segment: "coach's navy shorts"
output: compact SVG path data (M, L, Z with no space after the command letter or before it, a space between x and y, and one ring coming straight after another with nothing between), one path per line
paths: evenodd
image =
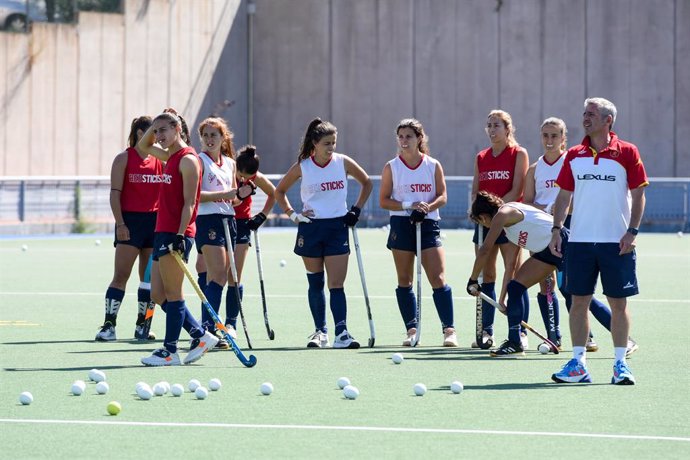
M139 249L146 248L152 248L154 241L154 234L157 212L122 212L123 219L125 224L129 230L130 235L130 239L125 241L119 241L115 235L114 246L121 244L131 245Z
M620 255L619 243L592 243L570 242L567 249L568 255L566 259L566 290L573 295L590 295L594 293L599 274L601 274L601 279L604 295L615 298L622 298L639 294L636 276L636 253L633 249L631 253Z
M547 264L555 266L557 270L561 271L565 266L564 260L565 260L569 234L569 230L566 228L562 228L560 232L561 240L561 252L563 257L558 257L552 254L548 246L540 252L532 254L531 257Z
M170 253L169 247L168 246L176 240L176 233L162 232L156 232L154 236L153 259L154 261L158 261L160 257ZM183 256L184 261L187 262L194 241L192 237L186 236L185 239L185 252Z
M236 219L236 225L237 229L236 238L235 244L246 244L251 245L251 241L250 234L251 236L251 231L247 225L250 219Z
M312 219L311 223L300 223L298 226L298 232L294 249L294 253L302 257L319 258L329 256L341 255L350 253L348 228L342 217L326 219Z
M498 245L508 243L510 242L507 237L503 230L494 243ZM478 244L478 226L480 225L475 223L474 228L473 238L472 240L474 244ZM489 227L483 227L483 238L485 239L489 231Z
M227 219L231 237L231 242L234 248L235 241L234 241L237 230L235 219L233 215L217 214L210 214L206 215L197 215L196 220L196 237L195 237L197 252L201 254L203 246L208 245L213 246L226 247L226 241L223 223L223 219Z
M394 249L403 251L416 252L416 231L415 224L411 223L409 217L405 216L390 216L390 229L387 244L388 249ZM421 225L421 250L442 246L440 238L440 229L438 221L431 219L424 219Z

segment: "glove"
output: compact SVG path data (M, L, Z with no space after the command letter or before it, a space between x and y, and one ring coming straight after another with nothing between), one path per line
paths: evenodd
M177 234L173 242L167 246L171 252L175 251L183 255L185 254L186 250L186 241L184 235L180 234Z
M418 210L414 210L410 215L410 221L412 224L421 223L426 218L427 214L427 213Z
M311 223L311 219L295 211L289 217L293 222L297 224L302 223Z
M256 185L252 181L248 181L248 182L241 186L237 190L237 195L236 195L239 200L243 201L250 196L256 194Z
M481 287L476 279L472 279L470 278L467 284L467 291L469 295L476 296L480 291L481 293Z
M361 209L353 205L350 210L345 214L344 219L346 225L350 227L354 227L357 223L359 219L361 213Z
M260 212L252 218L248 220L247 225L247 226L250 230L255 231L266 221L267 217L261 212Z

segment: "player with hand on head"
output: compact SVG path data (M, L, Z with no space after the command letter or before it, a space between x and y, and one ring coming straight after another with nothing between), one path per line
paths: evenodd
M554 230L549 247L554 256L562 253L561 231L557 231L563 226L569 207L572 212L566 264L566 291L572 294L572 305L570 311L570 327L574 356L551 379L560 383L573 383L592 382L586 364L586 345L589 329L588 309L599 277L612 312L611 329L615 352L612 384L635 384L635 379L626 362L629 339L630 319L627 307L627 297L637 294L635 240L645 207L645 188L648 184L646 172L638 150L635 145L620 139L612 130L617 114L615 104L603 98L589 98L584 102L583 124L585 136L581 144L569 149L557 179L560 189L554 205Z
M293 164L276 188L275 197L279 205L292 221L299 225L294 252L302 258L307 272L309 304L316 331L310 336L307 348L324 348L329 346L326 322L325 275L325 268L330 296L330 306L335 325L335 337L333 348L359 348L359 344L346 329L347 307L344 285L350 253L348 227L356 225L363 206L371 193L373 186L368 174L349 156L335 152L337 136L337 128L329 122L316 118L309 123L301 145L297 163ZM301 177L301 188L302 212L294 211L286 195L287 191ZM357 200L348 211L347 204L348 176L353 177L361 186Z
M544 120L541 126L541 137L544 154L529 168L526 179L523 202L532 205L550 214L559 190L556 184L556 180L565 159L565 153L567 149L567 129L564 121L558 118L551 117ZM589 309L600 324L610 331L611 319L611 311L608 306L593 296ZM550 330L550 323L548 302L546 292L546 282L542 281L537 299L546 328ZM559 270L556 278L559 289L565 301L566 309L570 311L572 300L571 295L565 290L564 281L565 277L563 271ZM560 346L561 333L559 327L559 307L558 298L553 292L554 321L557 334L556 338L548 337ZM586 346L586 352L595 352L599 349L590 330ZM627 351L628 357L638 349L636 342L629 337ZM572 215L568 214L563 224L564 228L569 228Z
M237 230L235 249L234 253L238 279L240 281L250 242L251 231L257 231L260 226L264 224L275 203L274 193L275 187L267 177L259 171L260 158L254 145L246 145L239 149L236 160L236 175L239 187L251 183L260 189L268 196L261 211L255 215L251 217L252 196L247 197L234 207ZM228 292L226 296L226 303L228 315L226 321L229 330L235 330L239 311L239 305L237 305L237 296L229 291L235 289L234 282L231 277L228 281ZM240 282L238 287L241 299L243 294L243 286Z
M421 223L421 263L433 290L433 298L443 333L443 346L458 347L454 321L452 292L445 279L445 255L440 240L439 209L447 203L446 185L443 169L440 163L429 155L428 138L421 123L415 119L409 118L401 120L396 129L398 155L385 164L382 174L379 200L380 206L390 211L390 229L387 246L391 250L395 264L398 282L396 293L397 302L406 330L403 346L413 345L419 324L416 312L417 299L412 287L416 249L416 224Z
M491 144L489 148L482 150L476 155L471 199L474 201L479 191L488 191L499 197L505 202L521 201L523 193L524 181L529 164L528 152L518 144L515 138L515 128L510 114L502 110L492 110L488 115L485 130ZM507 283L512 279L520 260L520 248L510 242L502 233L497 239L484 265L482 291L496 301L495 283L497 275L496 270L497 255L500 250L504 265L504 275L498 300L501 305L505 305L505 297L507 293ZM472 342L472 348L486 348L486 345L493 344L493 326L495 315L495 308L483 300L481 320L483 329L481 343ZM482 243L479 239L479 228L476 224L473 239L476 255ZM525 322L528 318L529 303L527 292L525 298ZM527 348L526 330L522 335L523 348ZM484 227L481 233L485 239L489 229Z
M557 257L550 252L548 245L551 239L551 230L553 226L553 216L533 206L518 202L504 203L502 199L488 192L480 191L471 206L471 220L490 229L478 251L467 287L467 292L471 295L479 295L481 288L477 279L485 264L499 235L504 234L512 243L529 250L532 254L519 268L507 286L507 313L509 329L508 338L498 349L491 351L491 357L509 357L524 356L524 351L521 336L521 323L525 315L524 295L528 288L542 280L556 269L560 269L563 264L563 257ZM567 229L563 228L561 234L564 252L568 237Z
M202 163L202 174L200 200L196 224L197 228L195 240L198 255L196 265L198 276L198 283L215 312L219 312L224 288L231 278L229 257L223 220L227 221L231 241L228 243L234 247L237 230L233 205L234 200L246 198L254 191L250 184L243 192L237 188L236 177L235 151L233 143L233 135L223 118L211 117L203 120L199 125L198 130L203 149L199 156ZM217 349L230 349L229 345L221 332L216 330L215 323L206 308L201 307L201 323L203 328L218 338ZM236 333L233 320L239 314L239 305L227 299L226 326L230 335L236 339ZM234 292L226 297L231 300L236 298Z
M166 329L163 347L156 350L149 356L141 359L142 363L149 366L168 366L181 364L177 350L179 337L183 327L193 339L193 344L184 360L184 364L192 363L201 358L206 351L217 343L218 339L212 334L203 330L186 306L182 288L184 277L183 271L171 253L176 250L186 262L190 251L196 231L195 221L201 190L201 169L200 160L193 148L183 139L189 137L182 127L187 125L173 109L167 109L154 119L151 126L137 144L137 149L166 162L159 199L159 209L157 217L154 240L153 263L151 271L152 299L161 306L166 315Z
M150 116L140 116L132 121L128 140L129 148L115 156L111 169L111 180L110 203L115 222L115 262L114 275L105 295L105 320L95 337L96 341L116 341L116 324L118 312L124 297L126 285L137 257L139 258L139 270L140 285L137 293L138 305L138 312L134 336L137 340L155 340L155 336L149 331L155 304L151 300L151 284L147 277L147 267L152 251L159 192L164 164L159 160L136 149L136 144L153 122Z

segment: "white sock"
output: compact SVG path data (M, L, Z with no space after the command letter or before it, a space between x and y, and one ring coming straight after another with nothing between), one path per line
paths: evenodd
M586 364L586 347L584 346L574 346L573 349L573 358L583 365Z
M616 347L614 348L615 352L615 360L618 361L626 362L626 354L627 348L625 347Z

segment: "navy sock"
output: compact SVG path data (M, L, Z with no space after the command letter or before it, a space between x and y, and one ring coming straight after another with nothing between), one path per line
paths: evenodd
M611 316L612 314L610 308L604 304L600 301L593 297L590 303L589 309L600 324L610 331L611 327Z
M183 306L183 329L193 338L198 338L202 337L205 333L205 331L201 325L197 321L193 315L188 309L184 300L182 300Z
M448 327L454 327L453 303L452 298L452 289L447 285L442 286L444 287L433 289L433 295L432 295L434 302L441 324L442 330Z
M204 293L209 303L215 312L219 314L223 290L223 287L214 281L211 281L211 283L207 284ZM201 326L205 329L211 331L215 330L215 322L210 314L205 307L202 307L201 314Z
M230 325L234 328L236 328L238 315L239 315L240 305L237 298L236 289L234 285L232 286L228 285L226 295L226 318L225 323ZM240 298L242 292L240 289Z
M105 319L104 323L110 323L115 327L118 312L125 294L125 291L117 288L109 287L106 292L105 297Z
M507 313L509 329L508 339L515 344L520 344L520 324L524 316L524 299L523 295L527 289L525 286L514 280L512 280L508 283L507 290L508 297L507 306Z
M548 302L546 294L537 293L537 298L542 318L548 338L553 341L560 339L561 336L559 326L559 301L555 293L552 294L553 310L553 324L549 315Z
M344 288L335 288L329 289L330 297L330 307L333 317L335 325L335 335L339 336L346 328L347 306L346 297L344 292Z
M405 324L405 329L415 328L417 327L416 312L416 296L411 286L409 287L397 287L395 292L397 301L401 316Z
M325 284L325 275L323 271L318 273L307 273L308 282L309 286L308 291L308 300L315 327L315 329L323 332L327 332L326 323L326 302L324 290Z
M493 327L495 315L495 309L492 305L485 301L482 301L482 318L483 330L487 331L488 335L493 335ZM488 296L495 300L496 300L495 285L495 281L490 283L482 283L481 287L483 292Z
M164 342L164 346L167 351L174 353L177 351L177 343L178 343L185 315L185 306L184 301L167 301L163 303L162 307L166 314L166 328Z
M146 311L151 300L150 293L151 293L150 289L138 288L137 295L138 307L137 320L136 324L139 325L144 323L145 319Z
M523 297L524 315L522 320L526 322L526 323L530 323L529 322L530 304L529 297L527 290L523 293Z

